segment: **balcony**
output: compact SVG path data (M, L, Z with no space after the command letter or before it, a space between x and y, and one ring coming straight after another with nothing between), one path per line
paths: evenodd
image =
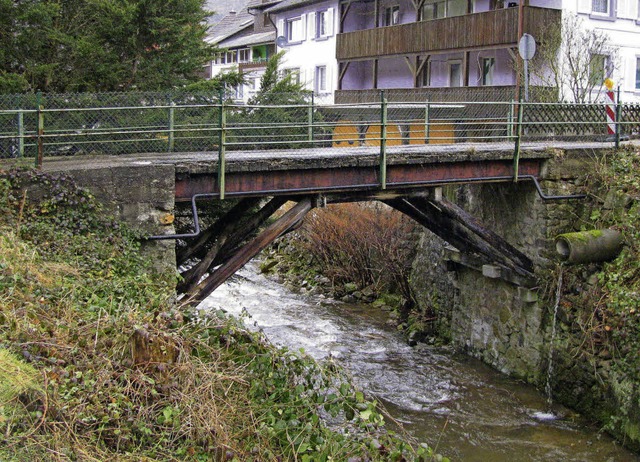
M437 88L395 89L388 89L384 90L386 99L391 103L408 102L456 102L479 101L511 101L514 97L516 88L513 86L505 86L503 87L471 87ZM335 100L336 104L352 104L380 102L380 90L376 89L368 89L366 90L339 90L335 92Z
M373 58L381 56L418 54L479 49L491 47L517 46L518 38L518 7L512 7L460 16L364 30L338 34L337 39L337 57L339 61ZM561 10L524 6L523 11L523 32L538 36L541 29L551 24L561 24Z
M267 59L258 59L258 60L243 62L238 63L239 71L245 73L255 70L265 69L267 64Z

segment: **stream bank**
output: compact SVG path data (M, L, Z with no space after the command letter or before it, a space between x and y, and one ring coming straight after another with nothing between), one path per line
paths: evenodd
M640 266L638 262L640 242L640 197L637 173L640 169L638 151L630 148L598 157L588 152L556 152L547 165L542 188L547 194L563 195L587 193L585 200L544 202L538 195L533 185L528 183L504 185L473 185L451 188L444 192L448 197L530 257L535 262L538 284L533 287L523 287L457 263L444 242L428 233L423 234L410 278L419 310L437 314L437 331L449 339L455 348L477 358L503 372L532 384L542 391L548 386L554 400L585 415L633 450L640 451L640 361L637 356L640 327ZM625 237L626 245L620 256L611 262L575 265L564 268L564 281L556 311L555 298L560 269L553 239L561 233L610 228L620 230ZM554 324L557 328L555 339L551 341ZM548 381L548 370L554 372Z
M620 447L607 436L584 424L578 416L561 407L553 408L560 419L549 415L545 396L532 387L499 373L475 359L456 354L453 349L423 345L409 347L400 332L388 325L387 314L368 305L344 303L330 299L322 294L294 293L275 281L259 274L258 263L253 262L210 296L201 306L207 310L222 309L245 320L247 326L263 332L274 344L296 350L300 348L316 359L338 363L346 368L361 388L384 404L387 411L413 435L453 460L509 462L515 459L525 461L580 461L591 460L614 461L636 461L640 459Z

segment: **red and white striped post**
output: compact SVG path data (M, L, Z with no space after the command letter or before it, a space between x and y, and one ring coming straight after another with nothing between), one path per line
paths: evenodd
M615 95L613 89L614 83L612 79L608 78L604 82L607 89L606 93L608 100L606 104L607 130L609 135L616 135L616 108Z

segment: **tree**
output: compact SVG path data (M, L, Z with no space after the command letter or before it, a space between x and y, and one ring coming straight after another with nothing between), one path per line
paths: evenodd
M308 102L311 92L305 89L304 84L300 83L294 74L280 71L280 66L284 55L283 51L272 56L269 60L261 80L260 88L254 97L249 100L246 108L237 112L232 120L240 121L249 128L242 130L236 130L234 134L240 142L244 143L243 149L255 147L261 149L275 149L292 148L307 146L309 132L308 123Z
M166 0L161 2L150 0L0 0L0 91L16 89L63 92L68 91L106 91L136 89L155 90L179 87L197 80L204 64L211 59L215 50L203 40L208 29L204 22L209 13L204 10L205 0Z
M291 104L301 104L305 103L311 91L306 90L304 84L300 83L296 75L290 72L281 72L280 69L285 52L281 51L274 55L268 60L266 68L261 80L260 88L256 95L249 102L250 105Z
M562 23L550 26L543 30L539 38L541 45L539 51L532 61L531 72L535 80L545 86L553 87L558 90L558 97L560 101L571 101L580 103L597 102L602 96L600 90L605 78L611 77L617 66L617 49L612 45L609 35L599 30L586 28L583 20L576 15L564 13Z

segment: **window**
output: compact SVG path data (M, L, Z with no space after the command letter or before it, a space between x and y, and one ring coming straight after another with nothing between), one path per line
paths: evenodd
M284 70L285 75L290 76L291 76L291 82L295 84L299 84L300 82L300 69L298 68L290 68Z
M246 48L247 49L242 49L238 51L238 61L239 63L243 63L250 62L250 49Z
M328 35L328 11L324 10L325 11L319 11L316 15L316 38L324 37Z
M424 3L421 12L421 20L430 20L445 17L445 13L446 9L445 6L445 2L435 2L431 3Z
M449 87L462 87L462 65L460 61L449 62Z
M600 14L609 15L609 0L592 0L592 13Z
M303 22L301 17L297 17L286 20L286 36L288 42L298 42L304 40L304 36L303 35L304 31L303 26Z
M437 1L432 0L424 3L421 10L421 20L427 20L464 15L468 13L468 5L466 0L445 0Z
M399 23L399 5L389 7L385 8L384 13L384 21L383 26L388 26L395 25Z
M426 87L432 86L431 85L431 62L427 61L427 62L422 64L422 66L419 77L419 83L418 81L419 86Z
M326 66L316 66L315 71L315 83L314 88L317 93L326 92L327 88L326 74L327 74Z
M226 62L227 64L236 63L237 61L237 52L235 51L228 51L226 54Z
M333 16L334 8L328 8L328 9L319 11L314 14L309 15L312 19L310 23L310 27L312 28L312 34L314 38L319 39L329 37L333 35L333 28L334 14Z
M638 90L640 90L640 57L637 57L636 60L636 69L635 84L635 88Z
M591 59L589 65L589 83L596 86L604 84L604 80L609 76L610 72L610 57L606 55L595 54L591 56Z
M493 85L493 77L495 65L495 58L492 57L488 58L482 58L482 70L481 85L485 86L489 86Z

